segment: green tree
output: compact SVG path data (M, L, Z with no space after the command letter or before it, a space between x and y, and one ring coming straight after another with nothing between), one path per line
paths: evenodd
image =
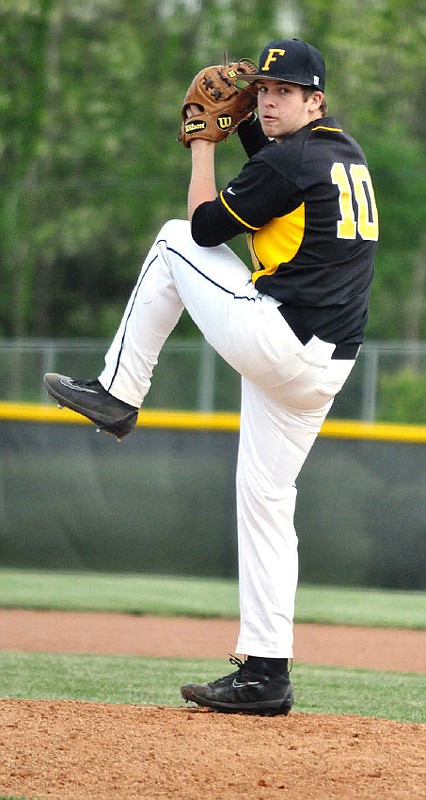
M180 123L180 102L191 76L205 64L241 56L256 57L267 39L297 36L314 42L325 54L328 64L328 94L331 111L365 148L374 178L381 220L381 235L369 325L369 337L415 339L426 336L426 315L424 299L426 246L422 224L426 214L425 158L426 10L421 0L409 0L402 6L393 0L372 4L364 0L296 0L283 6L278 0L91 0L2 0L0 11L0 174L2 185L0 212L2 295L0 301L0 332L6 336L49 335L109 336L115 328L141 260L158 228L168 217L185 216L190 157L176 141ZM238 171L245 158L235 136L217 150L218 186ZM231 246L246 256L242 237Z
M6 284L0 316L0 329L7 335L106 335L113 329L142 256L159 225L169 216L185 215L189 155L175 142L180 124L180 99L193 73L209 60L222 60L224 47L257 49L262 25L272 13L273 2L249 3L244 10L241 0L228 7L210 1L194 5L153 0L97 0L78 6L70 0L40 0L32 3L4 1L0 13L3 74L9 76L0 96L2 158L0 166L3 190L0 220L4 244L1 267ZM247 10L258 23L250 37L247 30ZM224 152L223 169L236 153L232 146Z
M426 267L426 250L424 232L426 212L426 104L424 91L426 83L426 8L422 0L409 0L403 5L395 0L372 3L360 0L299 0L301 34L316 43L326 56L329 65L328 90L332 111L351 133L359 140L367 154L375 184L381 222L381 234L371 306L368 335L375 338L417 339L426 337L425 273Z

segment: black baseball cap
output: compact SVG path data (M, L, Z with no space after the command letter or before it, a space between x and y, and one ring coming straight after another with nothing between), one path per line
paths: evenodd
M260 79L275 79L312 87L325 92L325 64L324 59L320 52L313 46L304 41L296 39L276 40L266 45L261 54L259 61L258 74L244 75L244 81L253 82Z

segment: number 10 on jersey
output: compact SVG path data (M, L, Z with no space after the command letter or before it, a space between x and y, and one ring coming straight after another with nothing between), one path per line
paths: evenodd
M370 174L365 164L351 164L348 171L347 166L340 162L334 162L331 171L331 177L333 184L337 185L339 192L339 202L341 217L337 224L337 237L343 239L355 239L358 233L363 240L377 240L379 231L377 209Z

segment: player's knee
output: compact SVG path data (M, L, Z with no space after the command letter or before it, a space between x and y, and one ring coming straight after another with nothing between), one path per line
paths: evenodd
M158 239L164 238L167 241L173 240L175 241L191 235L190 223L186 220L175 219L171 219L164 224L159 232Z

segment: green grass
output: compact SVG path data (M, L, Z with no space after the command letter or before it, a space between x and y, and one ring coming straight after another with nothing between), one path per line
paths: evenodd
M359 625L370 627L390 627L426 630L426 592L395 591L363 588L344 588L311 586L301 585L298 591L296 605L296 621L301 622L309 622L327 624Z
M0 573L0 607L14 607L40 609L109 611L136 614L183 615L202 617L236 617L238 613L238 597L236 581L214 579L164 577L151 575L57 572L2 569Z
M230 670L227 661L84 655L59 655L0 651L0 694L1 698L32 699L57 699L144 705L176 706L181 704L179 685L190 680L211 680ZM138 614L186 615L204 617L238 617L238 590L236 581L228 580L125 574L81 573L0 569L0 607L18 608L107 611ZM335 714L350 714L425 723L426 675L418 674L321 667L297 664L292 677L296 694L295 711ZM400 627L426 629L426 593L337 588L301 585L298 590L296 616L298 622Z
M211 680L233 669L226 661L216 659L202 660L108 656L35 654L0 652L0 694L2 698L57 700L67 700L144 705L179 706L183 704L178 688L181 684L194 680ZM292 675L296 698L295 711L330 714L352 714L411 722L426 723L425 696L426 676L419 674L371 671L358 669L328 668L297 664Z
M238 617L238 590L236 580L166 577L150 575L58 572L0 569L0 607L67 610L94 610L138 614L185 615L201 617ZM393 591L372 589L338 588L300 585L297 594L296 621L332 624L361 625L373 627L396 627L426 630L426 592Z

